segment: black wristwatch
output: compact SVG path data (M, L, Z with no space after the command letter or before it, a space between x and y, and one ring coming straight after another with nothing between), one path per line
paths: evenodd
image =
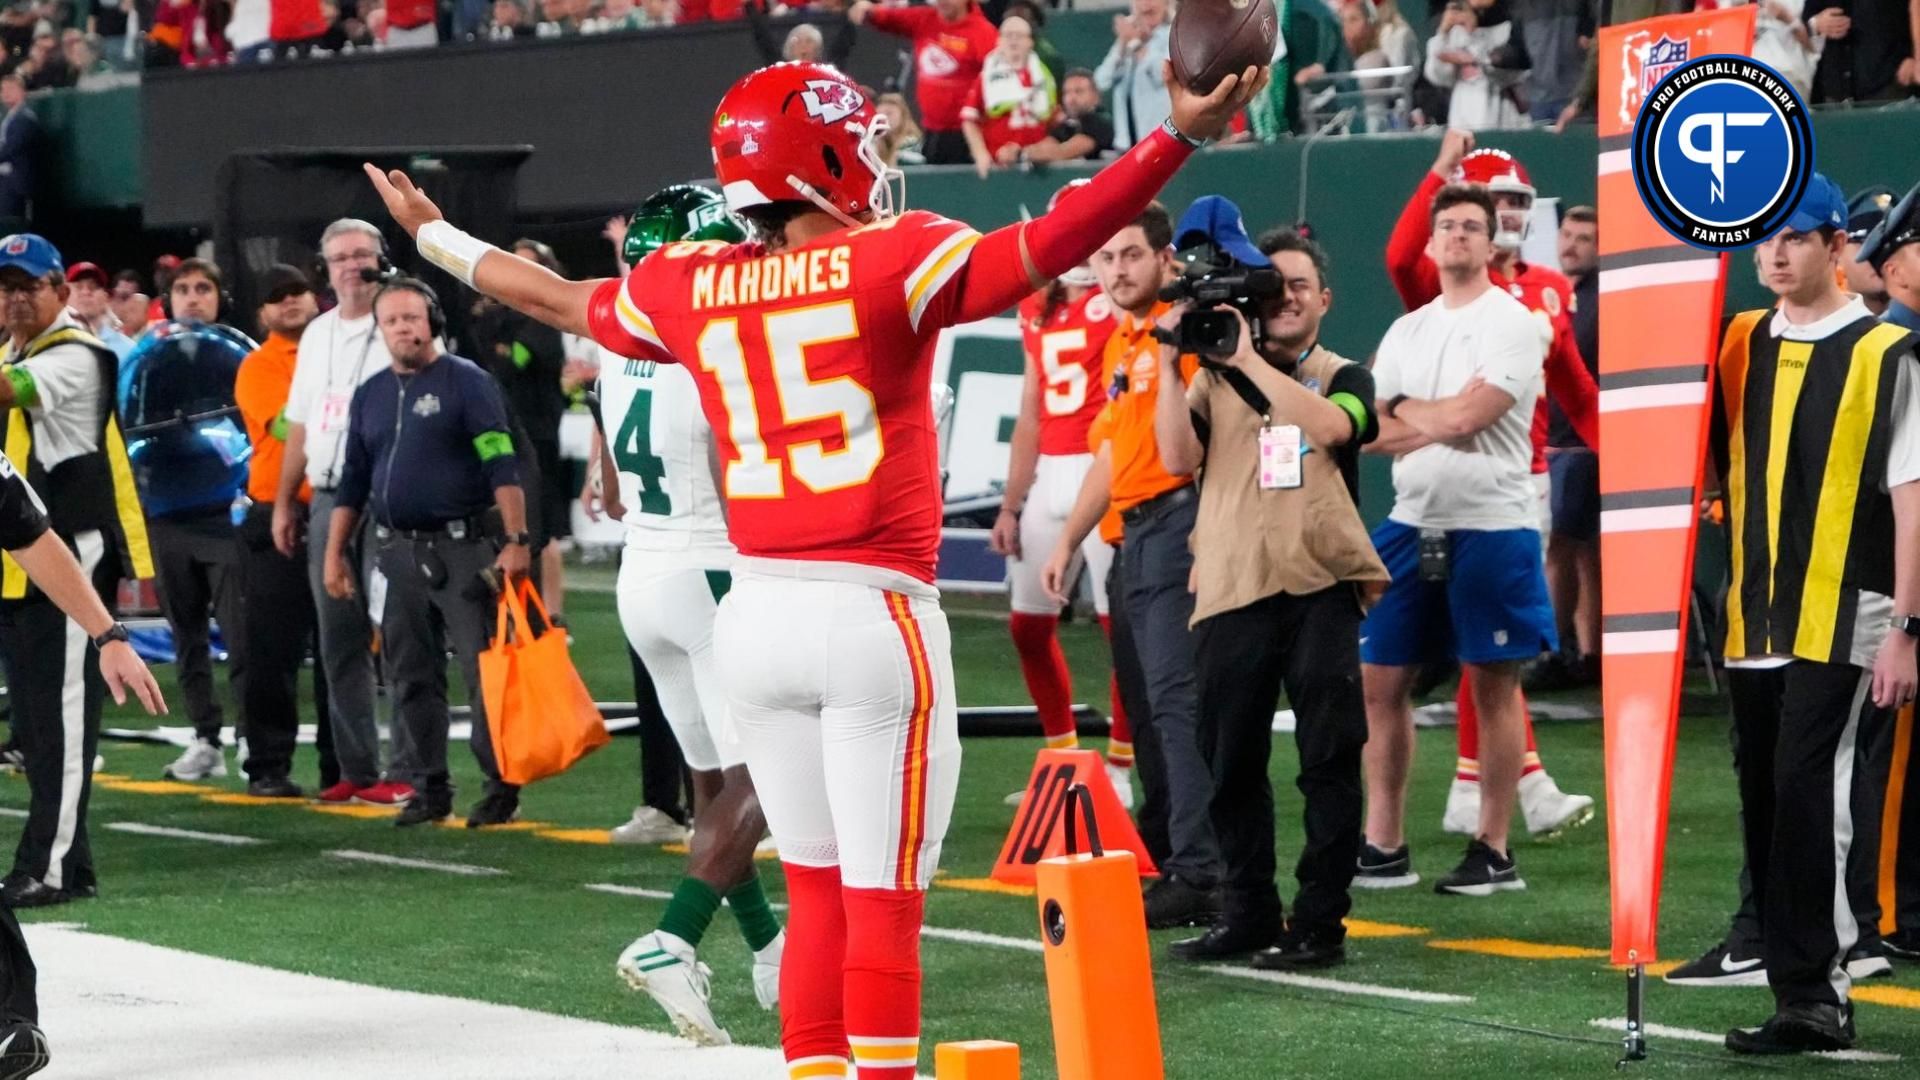
M1890 621L1891 627L1906 634L1911 638L1920 639L1920 615L1894 615Z
M1402 393L1395 395L1389 399L1384 410L1386 415L1391 418L1397 418L1397 408L1410 397L1408 394Z
M92 644L98 649L102 649L107 645L113 642L128 642L130 634L127 628L123 623L116 621L105 631L92 639Z
M524 530L520 532L504 534L502 541L503 545L509 545L530 546L530 534Z

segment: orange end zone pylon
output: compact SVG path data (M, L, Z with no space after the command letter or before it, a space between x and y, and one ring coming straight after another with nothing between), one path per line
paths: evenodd
M1062 814L1070 791L1077 784L1087 789L1098 830L1118 850L1130 851L1137 865L1137 876L1156 877L1158 872L1130 818L1109 781L1101 755L1091 750L1041 750L1010 830L990 877L1006 884L1035 885L1035 868L1042 860L1064 853Z
M1063 825L1065 853L1042 860L1036 868L1037 893L1059 1080L1163 1080L1164 1070L1138 865L1130 852L1104 850L1095 799L1088 785L1076 784L1063 796L1057 817ZM1087 853L1081 853L1076 820L1085 822Z
M1020 1080L1020 1053L1017 1044L999 1041L979 1040L938 1044L935 1054L936 1080Z

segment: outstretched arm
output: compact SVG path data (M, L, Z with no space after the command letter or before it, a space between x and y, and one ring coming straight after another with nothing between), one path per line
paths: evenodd
M428 260L454 274L473 288L538 321L570 334L592 336L588 315L591 297L606 279L572 282L529 260L522 259L464 233L448 223L436 205L399 169L384 173L369 163L363 167L395 220L413 236Z

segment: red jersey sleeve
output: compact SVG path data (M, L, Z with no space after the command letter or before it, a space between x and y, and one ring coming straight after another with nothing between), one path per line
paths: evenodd
M1410 311L1428 304L1441 293L1437 269L1426 251L1431 235L1431 207L1435 196L1445 181L1430 170L1425 173L1394 226L1386 250L1386 266L1389 276L1405 307Z
M980 121L985 114L984 93L984 85L981 78L976 78L970 85L967 96L961 111L962 120Z
M593 293L588 306L588 326L596 343L618 355L634 359L677 362L664 346L649 317L632 298L637 294L636 282L658 262L652 255L630 272L626 279L606 279Z
M866 24L883 32L916 39L927 32L929 22L939 20L938 12L930 6L917 5L908 7L885 7L877 6L869 10L865 20Z
M1597 450L1599 446L1597 422L1597 386L1581 357L1569 321L1565 317L1552 319L1553 333L1545 363L1546 391L1574 428L1576 433L1588 447Z

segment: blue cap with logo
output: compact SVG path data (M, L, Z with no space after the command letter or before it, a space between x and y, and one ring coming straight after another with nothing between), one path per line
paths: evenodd
M1259 251L1247 234L1240 209L1224 196L1208 195L1195 200L1182 216L1174 233L1176 249L1186 249L1197 239L1211 243L1223 253L1239 263L1258 268L1270 265L1268 258Z
M0 269L16 268L36 278L55 272L64 272L64 262L57 248L44 238L33 233L19 233L0 238Z
M1815 172L1810 177L1802 196L1785 223L1785 228L1800 233L1812 232L1825 225L1843 233L1847 229L1849 214L1846 196L1837 185L1823 174Z

